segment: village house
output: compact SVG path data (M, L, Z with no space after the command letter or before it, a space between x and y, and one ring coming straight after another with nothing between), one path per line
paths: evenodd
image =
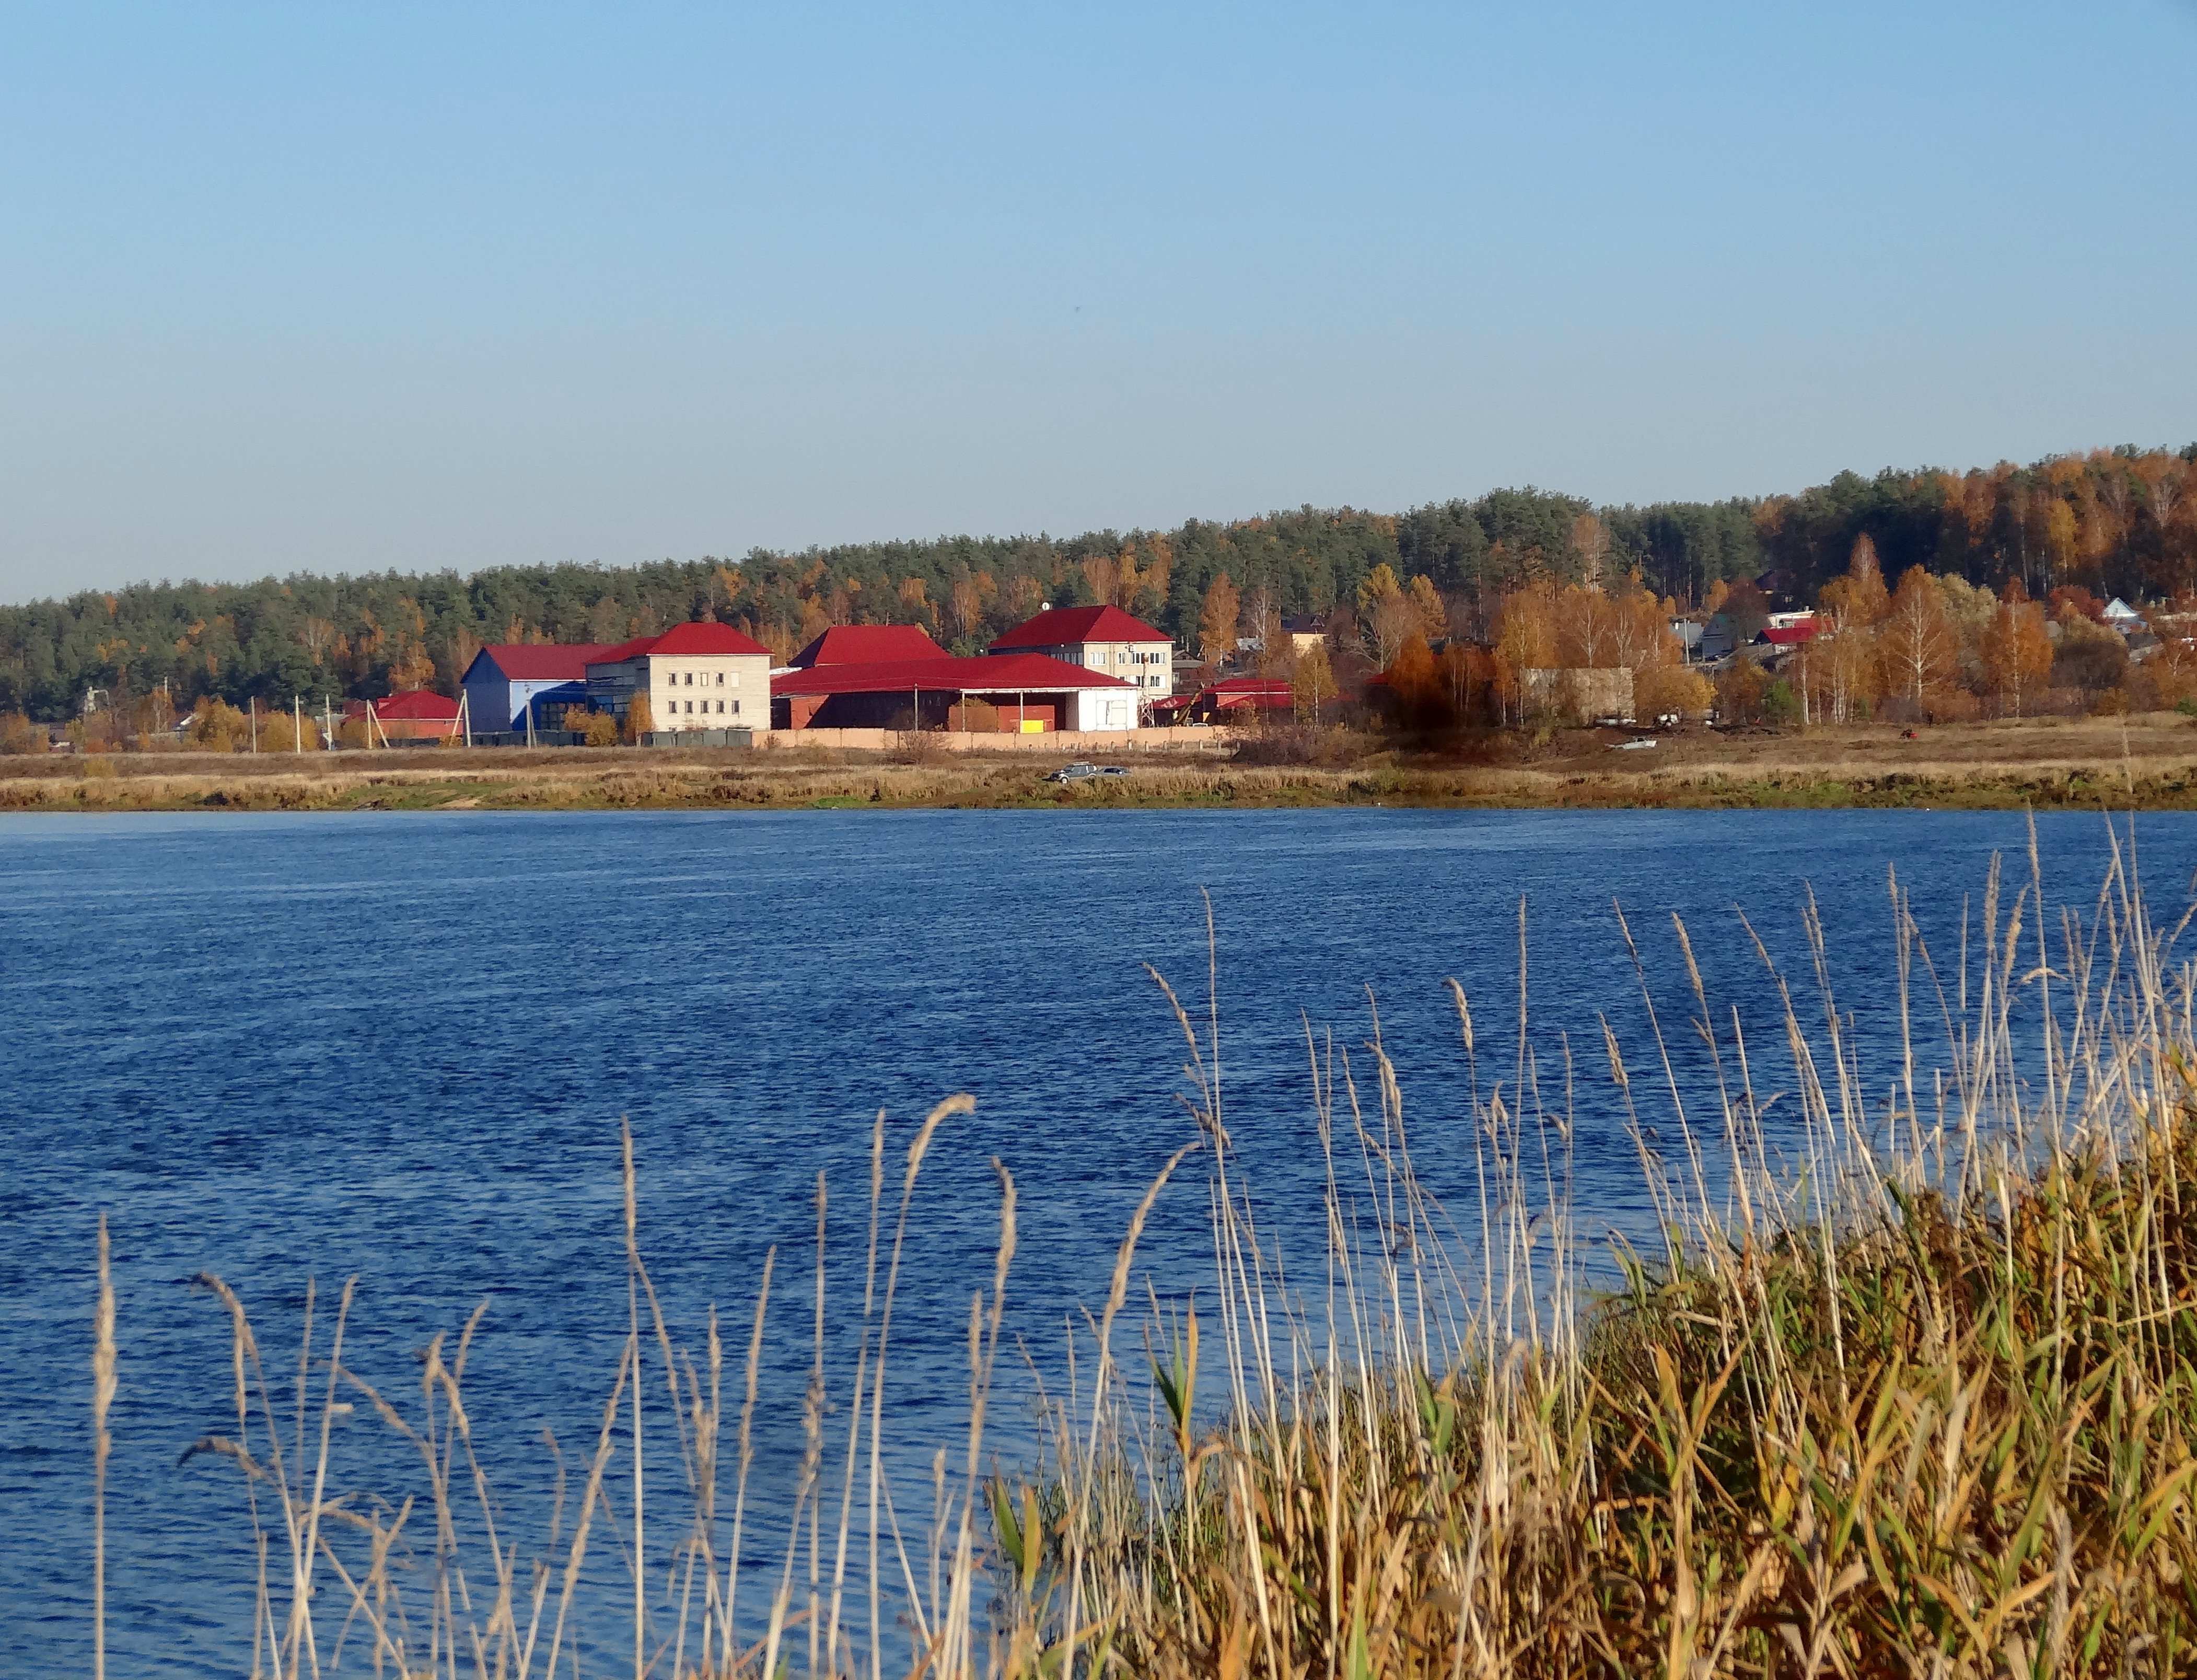
M352 699L344 703L343 721L364 725L368 744L435 744L457 740L463 727L460 702L425 688L403 692L377 699Z
M593 710L625 719L636 696L646 695L653 730L664 733L768 728L772 663L768 649L730 626L716 623L687 623L658 635L593 651L585 665L585 697Z
M473 735L511 733L538 735L561 727L565 710L586 707L588 663L610 651L600 645L512 644L483 646L461 677L467 728Z
M1172 640L1163 633L1112 605L1073 608L1048 608L993 642L988 651L993 654L1036 653L1102 673L1130 685L1145 704L1172 693L1174 681Z

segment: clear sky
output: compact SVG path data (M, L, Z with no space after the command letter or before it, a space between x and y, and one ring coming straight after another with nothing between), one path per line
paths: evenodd
M150 578L664 558L882 536L1160 525L1306 503L1392 508L1528 481L1611 501L1760 493L1892 464L1965 466L2104 443L2197 437L2197 6L2186 0L1934 4L685 7L624 5L0 5L0 600Z

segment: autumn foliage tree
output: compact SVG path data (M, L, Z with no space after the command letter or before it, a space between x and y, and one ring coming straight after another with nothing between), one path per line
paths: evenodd
M1981 655L1985 681L1991 692L2011 715L2020 716L2025 699L2033 698L2047 681L2051 673L2054 652L2042 608L2032 601L2011 600L2000 603L1982 639Z
M1911 568L1903 577L1880 630L1879 643L1889 692L1920 706L1929 694L1946 685L1957 669L1958 644L1946 615L1942 592L1934 580L1919 566Z
M1202 652L1206 660L1216 663L1235 654L1241 604L1240 594L1226 571L1218 573L1206 591L1199 617L1198 629Z
M1298 718L1317 728L1320 723L1322 705L1336 698L1337 686L1325 640L1312 645L1297 658L1291 680L1292 696Z
M1435 658L1424 636L1415 630L1407 636L1386 674L1400 719L1407 728L1425 729L1439 726L1446 714L1446 693Z

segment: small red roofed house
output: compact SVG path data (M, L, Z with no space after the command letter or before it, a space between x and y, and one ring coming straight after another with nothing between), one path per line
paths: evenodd
M948 658L948 652L918 625L842 625L829 628L791 658L790 667L807 669L820 665L849 665Z
M459 738L461 726L460 702L426 688L407 691L377 699L346 701L343 715L345 721L373 720L368 733L371 744L400 742L447 742Z
M1035 652L1099 672L1133 686L1146 705L1173 692L1173 642L1165 634L1113 605L1048 609L992 642L990 653Z

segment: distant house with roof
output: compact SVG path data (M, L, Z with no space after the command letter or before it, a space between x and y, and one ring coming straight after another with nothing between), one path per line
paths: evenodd
M792 730L819 727L913 729L941 727L959 732L1029 733L1058 731L1128 731L1139 724L1136 689L1117 678L1043 653L1019 652L838 664L825 663L780 671L770 679L774 727Z
M1135 688L1145 704L1173 693L1173 642L1168 635L1116 607L1105 605L1073 608L1049 608L994 641L988 651L992 654L1032 653L1105 674Z
M728 624L692 621L656 635L593 651L585 665L585 694L591 709L624 719L637 696L646 695L654 730L667 733L768 727L771 663L768 649Z
M1214 681L1192 692L1170 696L1152 704L1155 721L1162 723L1232 724L1255 721L1294 710L1296 698L1292 684L1285 678L1241 675Z
M825 630L791 658L791 668L807 669L820 665L842 665L948 658L948 653L919 627L913 625L835 625Z
M461 680L469 729L475 734L531 731L536 733L560 727L562 709L586 704L587 663L608 651L600 645L513 644L483 646L469 664Z
M460 737L462 726L460 701L429 690L419 688L375 699L353 699L345 703L344 721L368 723L370 744L449 742Z

